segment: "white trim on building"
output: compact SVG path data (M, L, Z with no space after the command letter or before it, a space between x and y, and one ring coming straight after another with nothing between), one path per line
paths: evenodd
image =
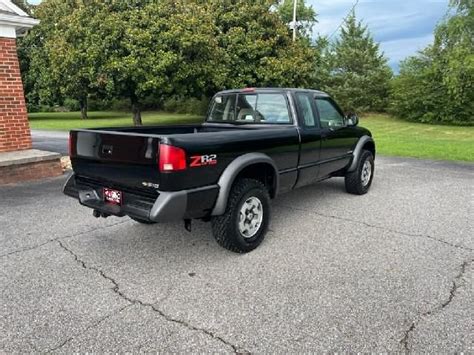
M38 24L39 24L39 20L37 20L31 17L17 6L13 4L10 0L0 0L0 37L9 38L15 38L22 35L29 29Z

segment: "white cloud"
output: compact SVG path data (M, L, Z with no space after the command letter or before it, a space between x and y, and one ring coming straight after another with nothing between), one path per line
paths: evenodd
M425 47L433 42L433 34L430 34L419 37L388 41L381 43L381 48L389 59L391 66L397 68L400 61L406 58L407 56L416 54L419 51L425 48Z
M432 34L437 22L443 18L448 6L448 0L431 1L427 0L400 0L396 1L390 0L368 1L360 0L356 8L356 16L366 24L374 37L381 45L392 66L396 69L399 61L423 48L432 41ZM312 5L318 14L318 23L314 28L314 34L329 35L335 31L354 4L356 0L306 0L307 4Z

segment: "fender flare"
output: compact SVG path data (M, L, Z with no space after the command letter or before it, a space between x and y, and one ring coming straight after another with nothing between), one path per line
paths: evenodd
M371 142L375 144L373 138L367 135L365 135L360 138L355 147L353 151L353 157L350 165L347 171L350 172L354 171L356 169L358 160L362 151L363 147L367 142Z
M261 153L248 153L238 157L230 163L221 175L218 181L219 193L214 207L211 213L212 216L224 215L229 195L233 184L238 174L245 168L253 164L264 163L271 165L274 171L274 196L278 195L279 183L279 178L278 169L275 163L268 155Z

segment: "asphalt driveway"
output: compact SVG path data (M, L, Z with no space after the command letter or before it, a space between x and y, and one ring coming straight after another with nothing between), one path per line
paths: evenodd
M145 226L126 218L94 219L90 211L59 192L66 178L0 187L0 283L1 287L0 352L136 352L140 351L185 352L383 352L406 351L439 353L473 352L474 306L473 276L474 240L473 220L474 166L396 158L378 158L374 184L369 194L360 197L344 193L342 179L334 179L281 196L274 203L271 231L259 249L245 255L237 255L220 248L212 238L209 224L193 223L193 233L186 232L181 223Z
M33 148L36 149L54 152L60 153L62 156L68 155L68 141L69 133L65 131L59 131L31 130Z

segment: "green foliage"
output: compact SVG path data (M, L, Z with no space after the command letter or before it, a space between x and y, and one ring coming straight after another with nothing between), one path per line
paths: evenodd
M206 114L209 103L209 100L205 98L200 99L193 98L171 97L163 102L163 107L164 111L182 114L189 114L203 116Z
M399 76L392 83L390 111L398 116L414 121L433 123L443 123L469 125L474 125L474 6L471 1L461 0L451 1L453 7L451 16L437 26L435 33L435 40L433 44L422 51L416 56L409 58L402 62Z
M316 22L317 24L316 16L317 16L316 12L311 5L306 5L305 0L297 0L296 19L297 33L305 36L309 36L313 27ZM288 24L292 23L293 19L294 3L295 0L281 0L277 7L277 11L284 23Z
M71 98L66 98L64 101L64 108L68 111L79 111L81 107L79 101Z
M327 90L330 82L331 76L331 66L330 68L331 58L330 43L327 37L318 36L313 44L314 62L314 70L312 79L314 88L320 90Z
M207 1L208 11L212 13L214 22L217 29L216 37L218 42L218 58L214 68L217 72L212 89L208 94L220 89L259 86L310 86L312 73L314 69L314 54L306 40L300 39L293 43L287 27L278 14L270 10L273 1L227 1L213 0Z
M208 97L218 90L226 88L252 86L309 86L314 68L314 52L303 37L293 44L287 27L278 13L272 10L273 0L252 1L248 0L232 1L211 0L177 1L172 0L132 2L92 0L84 1L43 0L34 13L42 22L22 41L21 52L28 102L32 104L62 105L65 98L72 98L78 101L84 112L89 99L95 105L101 101L112 105L112 100L129 99L135 123L141 124L140 109L149 105L150 98L155 98L157 107L169 97L189 98L194 111L203 111L199 108L201 97Z
M24 38L20 38L18 42L18 50L20 63L26 94L26 98L29 104L44 106L52 106L55 104L62 104L64 97L64 82L63 73L60 68L56 68L56 64L62 64L56 59L52 50L55 49L54 43L56 39L60 39L63 31L67 30L69 24L64 20L72 14L75 8L75 2L65 2L61 0L51 0L43 2L34 8L34 16L41 20L40 25L34 27ZM72 71L69 75L75 75Z
M101 76L102 87L109 96L129 98L135 115L136 123L140 124L139 112L141 100L151 95L158 97L169 96L178 93L185 95L202 95L215 73L216 53L218 53L211 13L205 11L205 8L194 3L161 1L148 3L138 3L132 6L122 3L103 5L104 10L98 10L99 5L96 6L96 15L90 20L94 29L94 35L98 36L103 47L101 52L106 54Z
M329 77L323 88L333 95L345 111L382 111L386 108L392 71L387 64L387 60L380 51L379 45L374 41L366 26L356 20L354 12L345 19L340 36L331 47L327 50L324 58L327 62L328 70L322 69L320 75ZM324 38L320 44L324 47Z

